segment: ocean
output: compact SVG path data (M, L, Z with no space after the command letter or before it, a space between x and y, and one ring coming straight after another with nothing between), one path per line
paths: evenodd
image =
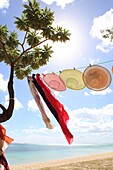
M13 165L17 165L34 163L48 161L53 160L57 160L61 159L77 157L87 155L102 153L109 152L113 152L113 144L100 144L102 145L92 144L68 145L47 145L29 144L21 144L13 143L6 149L5 154L8 161L11 166Z

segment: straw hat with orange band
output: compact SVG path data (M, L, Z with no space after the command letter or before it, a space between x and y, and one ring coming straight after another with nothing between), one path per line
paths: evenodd
M97 65L93 65L88 67L84 70L83 76L83 80L87 88L88 88L95 91L100 91L106 89L111 84L112 78L110 72L104 67Z

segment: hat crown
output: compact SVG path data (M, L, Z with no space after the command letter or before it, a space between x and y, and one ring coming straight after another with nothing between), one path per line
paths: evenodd
M66 86L62 79L56 74L54 73L49 73L44 75L43 76L44 82L51 88L58 91L65 91L66 90Z
M78 83L78 81L76 79L72 78L68 78L66 81L67 87L73 89L76 87L77 87Z
M82 78L83 73L81 71L73 69L65 69L67 70L63 70L60 74L59 76L60 76L65 83L67 87L73 90L80 90L86 87L85 86L85 85Z
M92 65L94 66L90 66L86 68L83 74L83 80L87 88L88 87L90 89L99 91L102 90L106 89L110 84L111 82L111 75L109 71L105 68L101 66L97 65Z
M58 81L54 80L50 80L50 83L49 81L51 88L59 88L60 84Z

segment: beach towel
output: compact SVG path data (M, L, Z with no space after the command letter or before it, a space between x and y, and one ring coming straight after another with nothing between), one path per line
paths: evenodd
M35 76L33 73L32 79L33 77L33 82L40 94L44 100L46 104L58 122L68 142L70 145L73 141L73 136L70 132L67 126L67 123L69 119L68 113L65 110L63 105L57 100L52 92L43 82L42 78L41 78L39 73L38 75L37 73L36 78L35 80Z
M43 104L37 90L33 82L32 81L32 77L28 76L27 79L28 79L28 83L30 88L31 93L39 109L41 113L43 121L45 122L47 128L49 129L53 129L54 127L47 115Z

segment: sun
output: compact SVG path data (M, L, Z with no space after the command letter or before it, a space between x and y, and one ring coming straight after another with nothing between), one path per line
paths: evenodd
M80 33L80 32L81 31L76 29L74 24L72 22L68 22L68 27L65 21L62 22L57 25L63 26L61 27L68 29L70 32L71 33L70 40L65 43L58 42L52 43L52 48L54 52L53 55L52 60L51 58L50 62L60 64L61 67L65 67L69 65L73 65L73 67L77 64L72 62L78 62L80 60L81 48L82 37Z

